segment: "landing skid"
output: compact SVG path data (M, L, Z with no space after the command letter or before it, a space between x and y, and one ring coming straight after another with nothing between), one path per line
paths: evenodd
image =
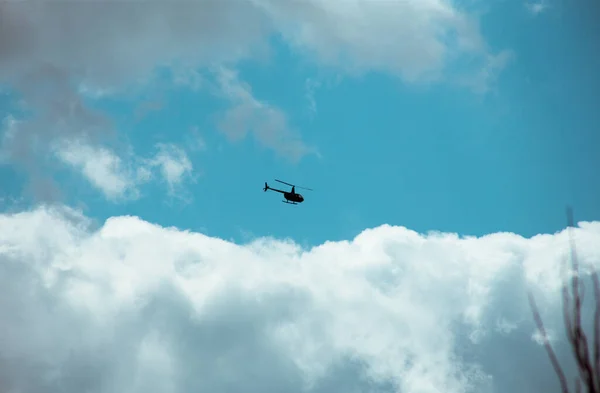
M282 200L283 203L291 204L296 205L298 204L295 202L290 202L286 200Z

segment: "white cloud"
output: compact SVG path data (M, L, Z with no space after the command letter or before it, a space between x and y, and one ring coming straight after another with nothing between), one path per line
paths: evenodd
M127 160L123 160L113 151L105 147L94 146L80 141L65 141L55 146L55 154L61 161L81 173L95 188L99 190L110 200L116 202L140 198L139 186L149 182L156 176L153 170L158 170L158 174L167 183L169 194L173 195L176 191L181 190L182 184L186 179L192 178L193 166L186 152L175 144L156 144L157 152L152 158L146 159L134 155L130 153Z
M186 144L191 150L196 151L206 151L208 147L206 141L202 135L198 127L194 126L190 128L189 133L186 137Z
M309 112L312 118L317 112L317 106L315 98L315 90L319 88L321 84L319 81L309 78L307 78L305 82L305 96L308 103Z
M477 22L448 0L409 0L371 1L311 0L300 2L284 2L276 0L257 1L267 11L276 27L290 44L310 55L319 63L353 73L361 73L374 70L391 73L411 82L422 80L439 79L448 63L464 54L485 54L487 49L478 29Z
M539 1L537 2L529 2L525 3L525 5L527 9L531 14L536 15L540 14L546 10L549 6L545 1Z
M193 169L192 163L184 150L172 144L163 144L161 143L156 146L158 150L156 154L152 159L148 161L149 166L158 167L161 174L168 186L171 194L175 193L185 179L191 176Z
M0 299L0 378L6 391L189 392L272 391L324 393L334 391L367 391L415 393L508 391L518 393L536 391L559 392L559 385L542 348L531 339L535 332L525 294L526 286L532 287L550 331L562 332L558 285L560 259L568 253L565 232L526 239L509 233L462 239L452 234L420 235L403 228L387 226L367 230L350 242L330 242L305 251L293 243L263 238L243 246L191 232L157 226L133 217L113 217L99 228L74 211L42 209L12 215L0 215L0 282L4 295ZM584 223L575 231L579 254L583 262L600 262L600 223ZM571 353L557 343L561 357L570 358ZM480 338L474 342L468 338L477 330Z
M147 175L143 172L139 172L139 178L132 175L130 168L112 151L103 147L92 146L88 144L76 141L67 141L56 147L56 155L63 162L71 166L80 172L93 186L99 190L109 199L113 201L125 199L136 199L139 195L137 187L139 181L147 180Z
M515 52L507 50L494 55L490 55L483 59L482 60L482 66L478 71L467 77L461 77L458 79L460 83L471 88L473 92L484 95L493 90L496 81L499 75L515 58Z
M276 107L254 97L250 86L240 81L235 71L228 69L220 68L217 73L217 81L221 92L231 103L231 107L220 117L218 126L220 130L226 134L230 140L235 141L243 139L249 131L260 143L292 161L297 161L308 153L317 153L314 148L305 144L302 140L298 132L290 127L285 113Z

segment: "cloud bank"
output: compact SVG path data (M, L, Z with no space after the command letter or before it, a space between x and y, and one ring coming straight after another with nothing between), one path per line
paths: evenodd
M479 238L462 238L446 233L419 234L402 227L383 226L365 231L351 241L326 243L306 250L289 241L261 238L243 246L197 233L154 225L135 217L113 217L100 226L75 211L64 208L39 208L24 213L0 215L0 282L4 295L0 299L0 380L4 391L121 392L329 392L333 391L425 393L442 392L558 392L558 383L541 347L534 341L535 332L525 295L526 288L532 288L551 332L560 340L559 265L569 248L565 232L537 236L529 239L508 233L498 233ZM581 223L574 233L582 262L598 264L600 260L600 222ZM571 356L559 346L559 355Z

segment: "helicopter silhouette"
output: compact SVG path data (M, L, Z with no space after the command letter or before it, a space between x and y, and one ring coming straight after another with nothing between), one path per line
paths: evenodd
M282 193L285 199L282 202L295 205L304 201L304 197L300 194L295 192L295 189L298 188L307 190L312 191L312 189L303 187L296 186L292 184L276 179L275 181L291 186L292 188L290 192L285 191L270 187L266 181L263 190L265 192L268 190L276 191L277 192Z

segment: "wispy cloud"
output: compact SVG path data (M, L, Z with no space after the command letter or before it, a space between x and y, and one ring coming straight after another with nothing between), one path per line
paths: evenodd
M140 182L144 182L148 180L144 171L137 171L128 166L119 156L112 151L104 147L94 146L77 141L67 141L56 146L56 155L61 161L79 171L93 186L99 190L111 201L119 201L127 199L137 199L139 196L138 186Z
M249 85L239 80L237 73L233 69L219 68L216 75L219 88L222 94L231 103L231 108L219 117L218 128L228 136L229 140L235 141L243 139L249 132L263 145L294 162L306 155L317 151L303 142L299 133L289 125L287 117L283 111L275 106L255 98Z
M319 81L309 78L307 78L305 82L305 96L308 103L309 111L311 117L315 116L317 112L317 104L315 98L315 92L321 85Z
M480 95L484 95L495 89L497 79L501 73L511 62L515 60L515 52L507 50L494 55L490 55L486 58L482 59L483 65L479 70L479 71L467 77L463 77L459 78L459 83L464 85L470 87L472 91Z
M546 11L549 6L546 1L542 0L541 1L535 2L529 2L525 3L525 6L530 13L534 15L536 15L540 14L545 11Z
M101 192L109 200L113 202L123 202L137 199L141 196L140 187L156 178L163 179L168 188L169 195L174 196L179 191L183 191L182 186L185 180L194 180L192 163L183 149L172 144L157 144L155 155L150 158L139 157L129 152L124 159L108 148L89 144L81 141L73 140L67 140L55 145L55 153L58 159L80 173L91 185Z
M185 180L193 180L193 165L186 152L182 149L172 144L161 144L156 145L158 150L155 156L151 159L146 161L149 166L159 168L162 178L166 181L170 195L174 196L180 188L182 184Z

